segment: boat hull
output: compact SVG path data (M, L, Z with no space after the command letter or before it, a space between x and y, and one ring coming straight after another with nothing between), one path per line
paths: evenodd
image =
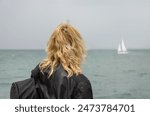
M118 54L128 54L128 52L124 52L126 51L122 52L118 52Z

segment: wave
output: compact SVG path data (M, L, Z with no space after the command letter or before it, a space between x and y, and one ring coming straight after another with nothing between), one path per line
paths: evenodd
M124 73L133 73L137 71L133 69L129 69L127 70L123 70Z
M108 77L106 75L98 74L92 74L92 76L97 77Z
M138 74L139 77L143 77L149 75L150 75L149 73L143 72Z

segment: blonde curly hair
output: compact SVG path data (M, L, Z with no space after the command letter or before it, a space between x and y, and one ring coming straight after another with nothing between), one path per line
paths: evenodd
M47 54L47 58L43 59L40 63L39 66L42 73L47 69L50 68L49 74L48 78L52 75L54 71L57 66L57 65L61 64L66 71L67 71L68 75L68 77L70 77L74 74L79 75L77 74L82 73L81 66L80 66L86 55L85 46L82 38L79 32L71 25L67 23L63 23L59 25L57 25L59 26L55 29L50 38L48 41L46 50Z

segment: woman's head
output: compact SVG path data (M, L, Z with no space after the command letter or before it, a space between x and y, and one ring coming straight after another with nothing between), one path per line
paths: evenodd
M40 64L40 68L42 72L48 68L50 67L49 77L51 75L58 64L62 64L62 65L64 68L68 73L68 77L72 76L74 74L79 75L77 74L81 73L81 68L80 66L85 56L85 48L83 40L80 34L74 27L67 23L63 23L59 25L58 26L54 31L51 36L47 44L47 50L46 48L47 54L47 58L43 60Z

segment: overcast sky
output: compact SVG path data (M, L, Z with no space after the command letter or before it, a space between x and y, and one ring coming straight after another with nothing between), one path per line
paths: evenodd
M58 24L67 20L79 30L85 41L86 45L88 49L117 49L118 45L122 38L124 39L126 45L128 49L135 48L150 48L150 0L0 0L0 49L44 49L49 38L51 34L54 29Z

